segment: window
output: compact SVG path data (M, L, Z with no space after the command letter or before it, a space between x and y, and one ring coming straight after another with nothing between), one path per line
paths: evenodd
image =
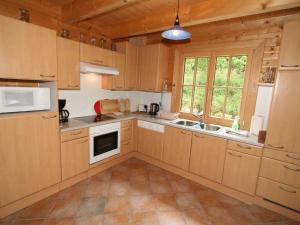
M212 54L212 57L207 56L187 57L183 60L184 65L182 85L180 111L183 113L188 113L199 114L204 113L206 119L210 120L212 122L220 123L224 125L229 125L228 122L232 121L237 116L242 116L241 108L243 101L244 92L246 80L246 74L249 58L247 51L241 53L233 50L234 54Z

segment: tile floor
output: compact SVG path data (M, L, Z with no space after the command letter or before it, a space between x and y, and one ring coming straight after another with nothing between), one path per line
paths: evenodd
M205 187L194 183L176 175L144 162L136 159L131 159L123 163L98 174L69 188L1 220L0 224L11 225L251 225L294 225L299 224L275 213L257 206L250 206Z

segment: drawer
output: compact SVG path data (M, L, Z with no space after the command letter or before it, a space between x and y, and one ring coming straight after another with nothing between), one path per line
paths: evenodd
M72 140L80 138L89 136L89 132L88 128L84 128L82 129L78 129L70 131L64 132L61 134L61 142L69 141Z
M121 124L121 128L126 127L132 127L132 122L134 121L130 120L125 120L127 121L122 121Z
M122 127L121 130L121 142L125 142L131 140L132 138L132 133L133 129L132 131L132 126L128 127Z
M282 161L295 164L300 166L300 155L299 155L292 153L285 152L272 149L266 148L264 148L263 155L264 156L269 158L276 159L280 161Z
M257 191L257 195L264 198L280 204L298 211L300 210L300 190L296 188L286 185L282 184L278 182L272 181L268 179L260 177L258 182Z
M298 166L291 164L263 157L261 166L260 175L261 176L276 181L292 186L299 188L300 188L300 166Z
M247 144L239 142L229 140L228 143L227 148L238 151L244 153L257 156L261 156L262 154L262 148L260 147Z

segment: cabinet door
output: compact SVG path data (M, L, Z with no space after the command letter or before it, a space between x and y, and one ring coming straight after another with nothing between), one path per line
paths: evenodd
M147 129L141 128L139 126L138 131L138 151L153 158L161 160L162 159L163 145L163 133L158 132Z
M127 121L123 121L121 124L121 154L126 154L134 150L133 141L133 121L131 120Z
M80 60L84 62L97 64L107 66L112 66L112 51L107 50L102 48L86 44L80 43Z
M190 171L211 180L216 181L221 183L224 163L225 159L226 145L226 139L195 133L193 135L191 153L190 167Z
M87 137L85 138L76 139L74 140L61 143L61 152L62 172L62 180L64 180L74 176L88 170L89 166L89 140Z
M192 132L181 129L166 126L164 142L163 161L172 165L180 168L186 170L188 170L190 155L191 146Z
M300 21L298 20L296 21L289 21L284 24L283 35L282 41L280 49L280 66L282 69L287 68L298 68L300 71L300 28L299 30L300 25Z
M140 80L140 89L142 90L151 91L155 91L156 89L158 73L159 59L159 45L155 44L156 45L147 45L140 48L139 53L139 60Z
M65 38L58 37L57 40L57 52L58 74L58 88L61 89L80 89L80 67L79 46L79 42L72 41Z
M300 75L299 71L280 71L278 74L276 87L275 87L268 128L267 130L266 147L289 152L300 154L300 140L299 136L300 130L300 88Z
M24 115L9 116L1 118L0 127L0 131L6 131L0 134L0 177L1 181L0 190L0 205L2 206L19 199L60 181L60 167L59 134L59 125L57 113L32 113Z
M126 55L125 74L125 88L128 89L135 90L139 88L139 83L138 64L138 47L132 44L128 43L126 43L125 51Z
M118 69L119 71L119 75L117 76L113 76L113 89L124 89L125 87L125 55L120 53L114 52L113 55L113 67Z
M222 183L225 185L242 192L249 194L254 195L257 182L260 163L260 158L258 157L230 150L227 150L226 158L225 163Z

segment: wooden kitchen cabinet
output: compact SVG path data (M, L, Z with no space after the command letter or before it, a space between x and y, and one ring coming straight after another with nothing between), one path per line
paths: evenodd
M134 129L134 121L132 120L128 120L126 121L122 121L121 124L121 154L126 154L131 152L135 150L134 145L134 139L133 135Z
M185 170L188 170L190 157L191 143L192 137L192 133L193 132L182 129L174 128L175 127L166 126L164 142L163 159L164 162Z
M87 137L83 137L85 138L74 139L70 141L64 142L61 143L61 152L62 174L62 180L64 180L70 178L83 172L88 170L89 168L89 138Z
M0 159L2 159L0 165L0 178L1 182L0 189L0 205L2 206L50 186L61 181L60 155L59 140L59 128L58 113L54 112L45 112L40 113L31 113L19 115L11 115L0 117L0 131L6 131L0 134Z
M293 21L288 21L284 23L283 35L280 50L280 57L279 61L280 69L295 69L300 70L300 28L299 30L300 24L300 20L297 20Z
M214 136L205 135L197 133L193 133L192 146L191 151L190 164L189 171L214 181L221 183L225 158L226 150L226 139L214 137Z
M111 67L113 62L112 55L112 51L98 47L94 46L88 44L80 43L80 61L82 61L88 63L96 64L100 65L107 66Z
M51 81L57 79L56 31L52 30L29 23L3 16L0 16L0 40L1 38L0 47L1 51L0 52L0 78L34 80L42 80Z
M57 37L57 54L58 76L58 89L68 89L79 90L80 88L80 65L79 46L79 42L73 41L65 38L59 37Z
M149 91L162 91L164 82L170 84L171 82L170 74L168 72L169 48L161 44L153 44L151 45L147 45L139 47L139 62L140 84L140 90Z
M224 185L245 193L252 195L254 195L257 182L260 164L260 157L254 156L231 150L227 150L223 176L222 183Z
M300 140L299 136L300 130L300 100L300 75L299 71L280 71L277 75L277 79L273 97L273 100L270 113L269 123L267 131L266 143L265 145L266 147L282 151L300 154Z

